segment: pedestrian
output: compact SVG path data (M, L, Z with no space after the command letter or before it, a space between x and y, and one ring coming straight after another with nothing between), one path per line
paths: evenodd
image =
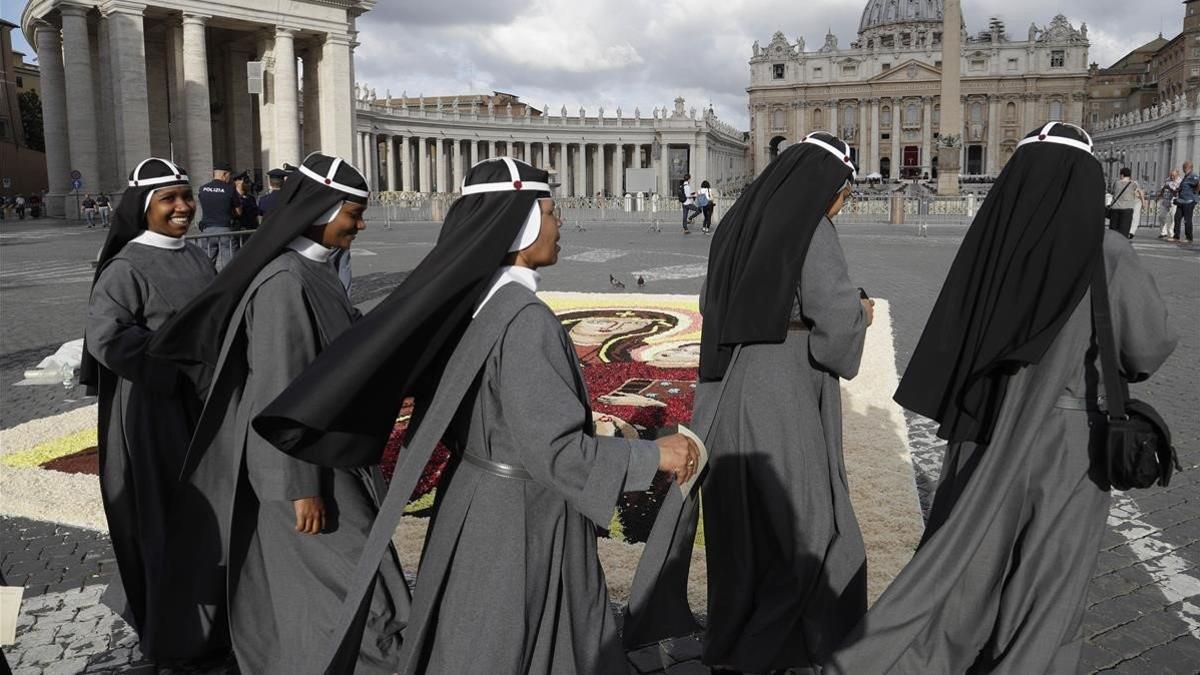
M704 218L702 230L705 235L711 233L711 223L713 211L715 207L715 202L710 184L707 180L702 181L700 190L697 196L697 206L702 209Z
M41 217L41 212L43 201L42 196L39 192L35 192L30 195L28 202L31 217L35 219Z
M15 210L18 216L18 219L23 220L25 215L25 210L26 202L24 196L20 194L17 194L14 201L15 206Z
M1186 236L1187 243L1193 243L1193 215L1197 201L1197 193L1200 188L1200 176L1193 172L1193 164L1189 161L1183 164L1183 173L1175 200L1176 210L1174 218L1175 225L1173 235L1169 241L1182 242Z
M110 223L110 214L111 210L110 203L110 199L107 194L102 192L96 198L96 207L101 219L102 227L108 228Z
M1111 190L1114 196L1109 208L1109 228L1118 232L1129 239L1133 238L1132 231L1134 210L1136 206L1145 202L1145 196L1139 184L1131 178L1131 169L1127 167L1122 167L1119 172L1119 177L1114 183Z
M1159 214L1160 230L1159 239L1168 239L1171 235L1174 212L1176 208L1174 201L1179 189L1182 175L1179 170L1173 168L1159 190Z
M84 218L87 224L86 228L91 229L95 226L96 212L96 202L89 193L85 195L85 196L81 203L81 207Z
M540 267L556 262L560 224L545 171L505 156L482 161L466 173L461 197L450 207L436 247L379 307L334 342L254 423L275 442L319 463L376 462L404 397L416 394L420 411L408 431L408 440L342 612L349 619L370 585L369 571L375 567L436 442L444 438L454 450L453 466L438 488L437 515L428 533L397 673L619 673L627 669L597 552L597 534L608 527L621 492L646 490L659 467L685 480L696 467L697 450L679 433L655 442L597 435L575 351L557 317L536 295ZM343 638L325 646L327 656L359 642L350 625L342 626ZM323 657L310 669L325 672L331 661Z
M855 173L846 142L826 133L816 133L785 149L743 193L714 236L701 302L704 324L693 426L709 448L709 468L701 483L708 578L708 622L703 641L703 661L709 668L758 673L814 669L860 619L867 609L866 549L852 508L845 476L841 437L840 380L856 376L874 307L852 283L832 220L849 193ZM640 589L685 589L682 578L652 581L667 559L689 559L687 551L669 553L649 543L633 585L631 611L643 607ZM626 619L626 647L675 636L659 632L672 623L653 614L660 609L652 606ZM675 530L676 510L656 522L651 543L661 529ZM688 550L694 537L675 537ZM681 517L696 519L693 505Z
M0 220L6 219L10 208L10 198L4 195L0 195Z
M223 271L212 285L165 327L149 349L160 358L178 363L201 363L214 368L209 393L182 475L189 502L179 507L180 536L172 540L167 561L183 602L209 621L210 633L227 623L240 672L280 674L321 672L312 665L313 648L330 640L349 581L385 489L378 467L326 468L281 453L251 428L249 422L358 317L328 261L334 248L348 248L362 228L369 195L366 180L356 168L339 158L313 152L301 165L302 176L287 184L278 213ZM398 607L409 599L393 550L388 564L373 569L374 595L365 617L367 638L355 653L358 673L391 673L399 644ZM197 560L208 564L197 571Z
M235 187L231 184L231 169L228 162L216 162L213 169L213 180L200 187L198 197L201 214L199 228L202 234L211 235L204 238L204 246L218 273L227 265L239 248L240 240L228 234L236 218L241 215L241 207Z
M701 211L701 209L695 205L696 195L690 184L691 174L685 174L679 189L677 197L682 205L683 218L682 223L682 230L683 234L690 234L688 226Z
M239 211L234 220L234 228L241 231L254 230L259 226L261 214L257 199L253 192L253 179L248 172L243 172L234 178L234 184Z
M187 612L173 613L163 599L172 591L164 580L161 563L168 532L168 515L187 447L202 405L195 388L175 365L152 357L146 347L157 330L210 283L216 274L205 253L183 240L195 214L195 203L186 171L167 160L149 157L129 174L128 186L99 257L88 307L80 380L99 401L100 490L119 574L110 583L103 600L130 623L139 636L139 650L150 659L167 660L206 656L208 650L186 643L193 617Z
M279 192L282 188L288 173L281 169L276 168L268 171L268 178L269 192L261 197L258 202L258 206L263 220L267 218L275 208Z
M1126 237L1103 227L1105 183L1088 134L1074 125L1053 122L1026 135L997 179L965 237L895 396L901 406L939 422L938 435L949 442L926 530L917 551L824 670L831 673L1075 673L1083 644L1082 619L1110 507L1109 487L1096 465L1104 452L1106 419L1092 325L1092 288L1105 284L1124 377L1134 382L1148 378L1165 360L1176 345L1163 300Z

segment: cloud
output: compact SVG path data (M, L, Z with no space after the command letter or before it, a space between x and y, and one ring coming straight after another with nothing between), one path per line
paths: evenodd
M720 117L743 129L748 125L747 98L751 44L756 40L765 45L780 30L793 42L802 36L810 50L823 44L826 32L831 29L844 48L855 38L866 0L815 0L781 3L768 0L665 0L648 4L639 0L448 0L439 2L385 0L359 19L361 45L356 52L357 77L382 92L447 95L505 90L538 107L546 105L555 113L564 105L572 115L583 105L590 113L602 105L610 115L619 105L628 116L638 106L646 117L654 106L671 105L676 96L685 96L689 108L713 104ZM1077 26L1087 21L1092 42L1089 59L1106 66L1157 35L1161 17L1151 12L1129 12L1128 0L1059 0L1053 8L1043 0L976 0L963 4L969 33L984 31L991 16L1003 19L1012 38L1023 39L1031 21L1045 27L1060 10ZM1163 8L1167 37L1177 34L1182 24L1182 6Z

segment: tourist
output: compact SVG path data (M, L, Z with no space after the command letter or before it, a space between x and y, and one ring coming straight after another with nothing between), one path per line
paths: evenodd
M1169 241L1176 241L1181 242L1185 236L1188 244L1193 242L1193 216L1197 201L1197 193L1200 189L1200 176L1193 172L1193 164L1189 161L1183 164L1183 173L1178 190L1178 194L1174 201L1177 208L1174 217L1175 226L1173 236Z
M834 655L825 673L1064 673L1077 671L1083 639L1082 619L1110 508L1109 488L1091 459L1103 452L1104 426L1089 290L1098 275L1108 292L1122 371L1131 382L1145 379L1163 363L1176 344L1161 296L1124 235L1103 228L1105 189L1102 168L1085 131L1071 125L1053 122L1026 135L994 184L961 245L895 397L901 406L940 423L938 435L949 442L926 531L915 555L872 608L847 644Z
M92 229L95 225L96 209L96 202L90 194L86 194L80 205L88 229Z
M187 446L201 410L199 395L177 367L148 355L147 344L164 323L211 282L216 273L203 251L183 240L197 208L186 171L166 160L153 158L141 162L129 175L129 183L99 258L88 307L80 380L99 401L100 487L119 576L110 584L104 600L128 621L140 637L139 650L150 659L165 660L205 655L187 645L190 613L173 613L163 600L170 591L160 565L168 530L168 514Z
M690 184L691 174L685 174L679 189L678 198L682 205L682 230L683 234L690 234L688 226L702 210L695 204L696 194L693 190Z
M539 267L556 263L560 224L544 171L505 156L480 162L466 173L461 197L450 207L436 247L383 303L337 341L255 421L255 426L293 453L325 464L376 463L405 396L415 395L417 407L389 491L342 612L349 619L369 588L371 575L436 442L446 438L456 457L438 489L437 515L427 536L398 669L399 673L624 673L627 668L597 551L597 533L608 528L621 492L648 489L658 467L685 481L696 469L697 450L678 433L655 442L596 435L584 383L573 348L556 316L536 295ZM326 655L359 641L352 635L325 647ZM331 663L324 657L310 669L324 671Z
M358 170L339 158L313 153L302 164L303 175L288 183L279 210L208 288L163 329L150 351L166 360L215 366L206 404L183 471L185 500L177 505L180 535L170 542L168 565L184 602L212 622L205 630L217 633L226 617L239 669L246 673L319 673L312 665L313 648L331 639L343 597L385 488L377 467L327 469L283 454L255 432L249 422L358 316L327 260L333 248L348 248L363 227L368 196L366 180ZM377 573L356 673L391 672L399 644L395 610L408 599L394 552Z
M102 192L96 198L97 211L100 216L102 227L108 228L110 224L110 216L111 210L110 203L110 199L107 194Z
M14 200L14 209L18 215L18 219L23 220L25 215L25 211L26 201L23 195L17 194Z
M1174 213L1176 208L1174 201L1178 193L1182 175L1179 170L1173 168L1159 190L1159 212L1160 230L1159 239L1168 239L1171 235Z
M1129 239L1133 238L1132 228L1135 207L1145 203L1145 196L1139 184L1131 178L1131 169L1127 167L1122 167L1119 172L1119 177L1111 189L1114 196L1109 208L1109 227Z
M697 199L697 206L702 209L704 218L702 230L705 235L711 233L711 224L712 216L715 205L710 184L707 180L701 182L701 187Z
M708 585L707 627L703 640L703 663L711 668L754 673L815 669L867 611L866 550L850 500L843 461L840 380L857 374L874 305L852 283L831 217L837 216L856 176L845 142L827 133L814 133L784 150L744 192L715 232L700 304L704 320L700 356L700 377L692 423L710 450L709 470L702 480ZM634 580L625 628L627 648L694 631L683 593L687 569L668 562L688 559L697 516L693 497L683 504L671 494L656 522Z
M200 187L198 197L201 214L199 228L202 233L210 236L204 238L204 246L218 272L227 265L239 248L239 239L228 235L235 219L241 215L239 200L234 186L230 183L231 169L227 162L217 162L213 169L213 180Z

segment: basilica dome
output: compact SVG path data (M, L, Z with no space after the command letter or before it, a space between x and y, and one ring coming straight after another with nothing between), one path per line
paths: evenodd
M942 0L869 0L863 12L859 30L860 35L868 31L895 24L932 23L941 24L943 19L944 5Z

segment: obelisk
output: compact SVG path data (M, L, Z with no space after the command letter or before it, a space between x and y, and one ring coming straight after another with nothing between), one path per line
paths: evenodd
M959 176L963 129L963 115L960 94L962 14L960 0L944 0L942 39L942 71L940 105L940 132L938 144L938 195L949 196L959 194Z

